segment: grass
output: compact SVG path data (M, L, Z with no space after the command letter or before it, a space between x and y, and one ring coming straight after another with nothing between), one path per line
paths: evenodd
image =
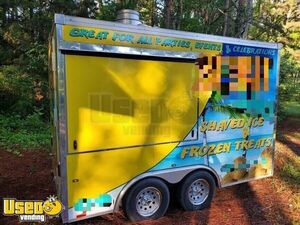
M300 102L287 101L282 103L282 107L286 115L287 116L296 117L300 117Z
M291 162L286 162L286 164L282 167L281 171L281 175L282 179L286 180L289 183L300 187L300 157L296 157L295 162L296 163L289 161Z
M38 113L33 113L35 114L29 115L24 118L18 115L4 115L0 114L0 146L1 148L16 154L20 154L22 150L31 149L49 149L50 145L50 128L49 123L44 123Z

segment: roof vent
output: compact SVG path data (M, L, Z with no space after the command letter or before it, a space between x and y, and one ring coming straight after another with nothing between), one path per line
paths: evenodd
M122 9L117 12L116 22L118 22L126 24L139 25L143 23L139 20L139 13L137 11L128 9Z

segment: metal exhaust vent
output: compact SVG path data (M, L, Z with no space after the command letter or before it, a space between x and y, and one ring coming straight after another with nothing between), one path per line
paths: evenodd
M139 13L137 11L128 9L122 9L117 12L116 22L118 22L126 24L139 25L143 23L139 20Z

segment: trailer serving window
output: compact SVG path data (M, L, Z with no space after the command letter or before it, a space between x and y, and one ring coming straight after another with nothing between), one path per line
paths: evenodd
M78 53L66 54L66 87L68 99L67 109L68 117L69 152L77 152L108 149L145 145L149 145L182 141L182 135L188 133L193 126L196 130L186 140L197 140L197 123L198 101L192 90L197 80L195 73L196 66L193 60L180 60L152 57L136 57L121 55L95 55Z

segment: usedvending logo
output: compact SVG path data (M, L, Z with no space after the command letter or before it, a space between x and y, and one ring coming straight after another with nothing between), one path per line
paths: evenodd
M52 196L49 196L46 201L38 200L19 200L12 198L7 198L3 199L3 215L6 216L18 216L21 223L22 222L45 222L47 217L54 217L59 215L63 209L63 205L62 204L56 197Z

